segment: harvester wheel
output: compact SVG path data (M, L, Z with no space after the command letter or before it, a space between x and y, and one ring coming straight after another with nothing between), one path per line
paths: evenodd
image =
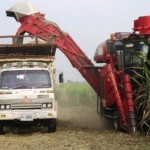
M113 123L115 130L120 131L120 129L119 116L118 111L115 111L114 114Z
M113 123L115 130L119 131L118 130L120 129L119 124L119 123L118 119L113 119Z
M51 119L48 125L48 132L56 132L57 120L58 119Z
M97 114L102 114L101 106L102 104L101 105L101 100L99 96L97 94Z

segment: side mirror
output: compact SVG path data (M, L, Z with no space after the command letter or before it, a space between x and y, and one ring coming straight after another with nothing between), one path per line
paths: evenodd
M63 83L64 81L63 77L63 73L60 73L59 76L59 83Z

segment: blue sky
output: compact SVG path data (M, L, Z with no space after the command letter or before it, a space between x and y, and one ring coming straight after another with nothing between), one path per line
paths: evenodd
M118 32L132 32L133 25L133 21L140 16L150 15L150 0L56 0L31 0L31 2L35 4L39 9L42 13L46 14L46 19L57 23L62 30L69 33L70 35L75 41L81 49L85 52L88 57L92 60L96 49L99 44L108 38L111 33ZM0 9L0 35L14 35L20 25L20 24L16 22L13 18L6 17L5 11L18 2L22 0L1 0ZM70 63L64 55L58 50L56 56L57 64L56 62L57 71L58 73L62 71L64 72L64 76L65 80L79 81L83 80L81 76L76 69L73 68Z

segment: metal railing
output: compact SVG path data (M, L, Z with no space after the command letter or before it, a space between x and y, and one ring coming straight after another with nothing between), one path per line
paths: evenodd
M38 37L38 35L35 36L31 35L18 35L12 36L14 35L10 35L8 36L0 36L0 47L3 47L8 46L6 47L13 46L33 46L52 45L52 43L49 43L42 40Z

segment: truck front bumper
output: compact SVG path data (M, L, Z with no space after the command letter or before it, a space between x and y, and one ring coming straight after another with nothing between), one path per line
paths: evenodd
M18 111L0 111L0 121L5 120L5 121L8 120L12 120L27 121L33 121L37 119L39 120L42 119L57 119L57 111L51 110L20 110Z

